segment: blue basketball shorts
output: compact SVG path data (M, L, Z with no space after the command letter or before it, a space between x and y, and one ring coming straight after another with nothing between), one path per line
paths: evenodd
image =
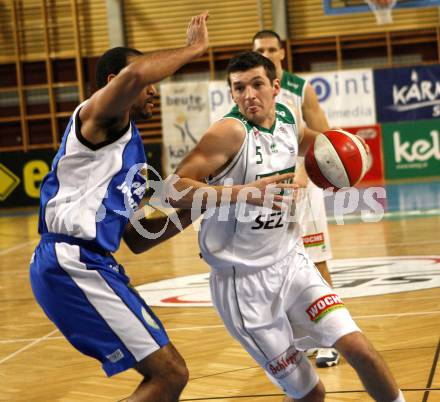
M99 360L106 374L110 376L133 367L138 362L170 342L162 324L145 302L131 286L122 266L119 265L111 255L102 254L78 245L42 239L36 249L31 261L30 278L33 292L38 302L49 318L76 349L84 354Z

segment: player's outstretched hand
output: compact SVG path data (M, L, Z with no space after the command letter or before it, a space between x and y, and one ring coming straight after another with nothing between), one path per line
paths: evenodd
M188 26L187 31L187 46L195 46L200 48L200 55L204 54L208 48L209 42L207 26L206 22L209 16L209 12L206 11L192 18Z
M291 205L294 199L293 195L294 191L299 188L298 184L293 182L295 175L294 173L287 173L283 174L279 174L259 179L244 186L246 190L245 192L247 196L246 201L247 203L255 205L262 206L276 210L280 210Z
M370 155L370 148L369 146L364 139L360 136L356 136L357 139L361 142L365 149L368 155L369 153Z

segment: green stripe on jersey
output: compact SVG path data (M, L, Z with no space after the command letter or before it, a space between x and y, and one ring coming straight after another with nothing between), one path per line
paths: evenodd
M281 81L281 88L282 88L293 93L298 96L301 97L303 96L303 89L305 85L306 81L302 78L298 76L287 71L283 70L283 73Z

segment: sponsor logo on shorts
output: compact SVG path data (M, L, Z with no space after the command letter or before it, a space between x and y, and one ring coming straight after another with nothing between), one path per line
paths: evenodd
M292 345L287 350L277 357L266 364L266 371L270 373L274 377L278 379L282 379L290 374L296 369L302 358L302 354L297 351Z
M115 363L122 359L124 356L123 352L119 349L117 349L111 354L106 356L109 361L110 359L110 362Z
M318 322L325 316L336 309L345 308L344 304L338 295L334 294L328 294L315 301L313 304L308 307L306 311L310 318L310 320L316 323Z
M303 243L305 248L312 247L320 246L324 245L324 233L318 233L310 235L306 236L303 236Z
M161 329L151 315L147 312L145 308L142 307L142 315L145 320L149 326L157 330Z

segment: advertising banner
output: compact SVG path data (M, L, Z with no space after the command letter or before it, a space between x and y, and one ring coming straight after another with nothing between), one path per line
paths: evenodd
M388 123L382 125L383 150L385 171L385 179L400 179L424 177L440 176L440 124L439 120L426 120L424 121L397 123Z
M209 84L210 116L209 114L210 124L211 124L220 119L225 115L230 112L235 104L231 97L229 88L228 84L225 80L211 81Z
M382 140L381 129L379 125L371 125L373 126L353 127L343 128L347 131L353 134L358 135L364 139L370 148L371 164L370 168L359 185L362 186L366 184L370 184L373 182L382 182L384 178L384 173L382 153Z
M373 77L373 73L371 69L357 69L350 70L316 73L300 74L303 78L307 79L314 88L321 106L326 114L331 127L352 127L367 126L376 124L375 103Z
M40 187L44 177L49 171L54 157L56 153L54 150L35 150L26 153L22 152L2 152L0 155L0 208L13 208L39 205ZM159 174L162 174L161 159L161 144L146 144L144 147L148 162Z
M195 146L202 135L209 126L209 115L208 82L181 82L162 84L160 89L161 97L161 105L163 137L163 152L164 174L167 176L173 173L180 162L187 153Z
M2 152L0 156L0 207L12 207L35 206L39 205L39 200L40 186L45 175L49 172L53 157L55 156L55 151L51 150L37 150L30 152Z
M427 119L440 118L440 65L429 65L425 66L397 68L379 69L374 71L374 79L378 122L392 122Z

